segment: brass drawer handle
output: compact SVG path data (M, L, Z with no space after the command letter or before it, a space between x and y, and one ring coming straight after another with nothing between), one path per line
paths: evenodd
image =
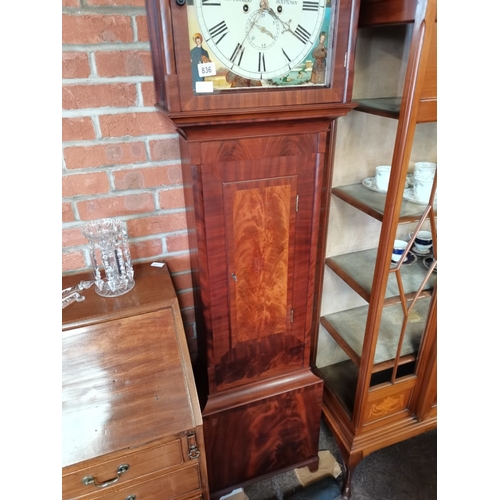
M191 460L197 459L200 455L200 452L197 445L196 437L196 433L194 432L190 432L187 434L188 450L188 455Z
M93 484L98 488L104 488L110 485L115 483L119 480L121 475L125 473L131 467L127 464L123 464L118 467L117 472L117 477L100 483L96 481L96 479L92 476L86 476L82 479L82 483L86 486Z
M189 449L188 455L191 460L198 458L200 456L200 452L196 446L191 446Z

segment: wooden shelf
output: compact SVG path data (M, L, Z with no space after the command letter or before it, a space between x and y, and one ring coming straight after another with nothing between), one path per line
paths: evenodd
M396 119L400 118L399 117L402 99L401 97L386 97L382 98L358 99L356 101L358 105L356 109L358 111L380 116ZM419 102L418 114L416 119L416 123L425 123L437 121L437 98L429 97L431 98L421 99Z
M325 366L317 370L325 384L325 392L332 394L351 420L354 409L354 397L358 380L359 368L352 360L346 360L341 362ZM390 376L391 367L373 373L370 384L370 387L387 382ZM404 373L409 374L414 366L415 356L408 356L400 359L398 370L398 374L403 375Z
M360 183L332 188L332 194L372 217L382 222L383 218L386 199L386 195L382 193L378 193L368 189ZM415 222L419 220L426 206L403 200L401 207L399 219L399 223ZM437 203L434 204L434 212L437 216Z
M359 27L406 23L414 22L417 0L369 0L362 2L359 17Z
M355 363L359 366L365 332L368 309L368 305L322 316L320 322ZM380 327L374 361L374 365L378 365L394 359L400 336L400 329L403 322L403 311L401 305L397 304L384 308L381 319ZM413 355L419 350L420 340L425 329L430 303L430 297L425 297L418 300L411 312L407 326L401 356Z
M318 371L325 384L325 389L334 394L349 418L352 418L354 403L354 399L359 370L358 366L350 360L346 360L335 364L326 366L318 369Z
M326 258L326 265L342 279L366 301L370 303L370 298L377 253L377 248L364 251L357 252ZM424 266L421 258L417 257L416 261L409 265L402 265L400 270L405 292L408 297L417 292L427 273L428 269ZM395 274L391 272L388 282L385 296L387 305L399 301L399 291ZM426 284L424 289L425 291L423 295L428 296L431 294L436 282L436 274L433 273Z
M355 101L358 105L356 110L368 113L391 118L398 119L400 111L402 99L401 97L379 97L381 98L359 99Z

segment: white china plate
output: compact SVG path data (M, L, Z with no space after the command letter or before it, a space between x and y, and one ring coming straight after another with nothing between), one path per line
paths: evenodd
M434 259L431 255L431 257L427 257L423 259L423 263L426 268L429 270L434 261ZM437 263L435 267L434 266L433 272L436 272L437 274Z
M432 255L432 247L426 251L423 252L415 248L417 247L413 246L411 249L412 252L418 256L424 257L427 256Z
M403 263L402 265L409 265L413 263L417 260L417 256L411 251L409 251L406 257L406 259ZM391 263L393 264L397 264L399 263L391 260Z
M362 185L371 190L380 193L386 194L388 192L385 190L381 190L376 187L375 177L371 177L367 178L362 181ZM412 185L413 179L413 175L409 174L407 177L406 184L405 183L406 188L407 188Z
M423 205L427 205L427 201L417 201L414 196L412 189L413 188L409 188L404 190L403 197L406 201L409 201L416 204ZM437 203L435 199L434 203L434 207Z
M375 182L375 177L369 177L371 178L367 178L362 181L362 185L371 190L380 193L387 193L387 191L378 189Z

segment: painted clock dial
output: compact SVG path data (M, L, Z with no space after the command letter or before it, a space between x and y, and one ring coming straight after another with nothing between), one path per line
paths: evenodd
M329 34L331 6L329 0L194 0L195 20L191 19L191 25L196 24L192 29L190 35L194 42L196 35L201 35L201 46L198 38L198 53L205 55L205 61L215 60L224 70L245 79L256 81L265 81L280 82L280 77L292 76L288 79L283 79L284 84L295 79L297 84L305 83L324 84L324 77L318 81L311 80L311 71L317 58L312 54L320 48L323 52L323 63L326 63L327 41ZM193 79L203 76L200 69L194 68ZM199 28L199 33L192 32Z

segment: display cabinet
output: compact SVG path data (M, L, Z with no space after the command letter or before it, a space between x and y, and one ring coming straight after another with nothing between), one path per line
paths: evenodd
M428 201L417 203L412 195L412 174L416 161L436 162L437 74L436 39L437 25L436 0L361 0L355 61L353 99L359 106L339 123L329 214L328 238L325 246L320 323L313 345L314 371L324 380L323 413L338 442L344 459L345 471L342 496L350 498L352 474L360 460L371 452L437 427L437 172ZM387 192L381 192L370 184L377 165L391 165L391 172ZM414 234L423 229L432 232L433 245L429 253L420 256L414 246ZM397 263L390 261L395 238L409 241L404 257Z

